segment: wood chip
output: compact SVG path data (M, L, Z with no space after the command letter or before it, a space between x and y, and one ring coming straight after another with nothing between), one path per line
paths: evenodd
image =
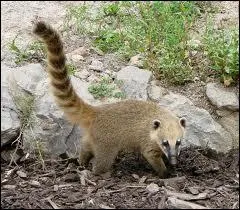
M132 177L138 180L140 177L136 174L132 174Z
M38 181L33 180L29 182L28 182L31 186L38 187L42 186L41 185Z
M181 200L174 197L169 197L166 203L167 203L168 207L168 208L183 209L207 209L206 207L190 202Z
M107 206L103 204L99 204L99 207L103 209L115 209L115 208Z
M140 184L142 184L146 181L147 177L145 176L144 176L140 178L139 183Z
M27 178L27 174L25 172L21 171L17 171L16 173L19 177L23 178Z
M208 198L208 193L206 193L204 192L197 195L195 195L183 193L174 192L166 190L166 192L167 196L171 196L184 200L199 200Z
M50 203L54 210L55 209L59 209L61 208L57 206L50 198L46 198L46 200Z
M15 189L16 187L16 185L3 185L3 188L6 189Z
M188 187L189 192L194 195L200 194L199 193L198 189L197 189L193 187Z

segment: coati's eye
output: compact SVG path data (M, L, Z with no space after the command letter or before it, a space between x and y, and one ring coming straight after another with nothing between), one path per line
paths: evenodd
M176 141L176 145L180 145L181 143L181 139L179 139Z
M163 140L162 143L163 146L168 146L169 144L167 140Z

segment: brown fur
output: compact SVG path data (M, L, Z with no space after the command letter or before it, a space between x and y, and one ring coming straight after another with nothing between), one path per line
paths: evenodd
M98 106L92 106L84 102L76 93L73 88L69 77L67 73L65 62L65 56L62 43L59 35L52 27L40 21L35 23L34 33L43 39L47 47L48 55L48 70L54 95L57 103L63 110L69 120L73 123L78 124L86 129L86 134L81 141L80 154L80 162L84 165L88 164L90 159L94 156L93 169L94 174L100 174L109 171L117 155L121 151L126 151L131 149L140 151L147 160L152 166L161 178L166 172L166 167L162 159L163 153L168 154L162 145L162 140L167 139L174 154L174 149L176 144L176 140L183 137L185 121L181 121L169 111L152 102L148 102L133 100L127 100L115 103ZM161 124L155 124L153 120L158 120Z

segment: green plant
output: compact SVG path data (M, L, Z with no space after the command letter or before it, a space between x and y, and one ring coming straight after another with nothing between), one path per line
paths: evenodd
M153 71L161 78L165 78L172 83L183 84L192 78L192 70L191 65L187 56L189 50L187 44L189 31L199 14L199 9L195 3L185 1L167 2L137 2L121 1L117 2L104 4L99 9L97 15L90 17L92 8L86 6L73 9L69 10L67 17L69 21L75 22L75 26L80 29L79 32L84 28L84 33L94 37L93 44L98 48L104 52L114 52L128 60L135 55L141 53L145 54L145 67Z
M46 51L43 43L39 41L35 41L27 45L28 46L24 49L21 48L16 45L16 43L17 35L9 44L8 46L10 51L14 54L15 54L15 62L16 64L20 64L24 62L30 62L35 60L39 61L43 60L44 57L46 53Z
M77 70L75 65L70 63L67 63L66 65L67 71L69 75L74 75L76 71Z
M94 83L89 86L88 90L94 97L98 99L100 98L109 97L120 98L124 98L125 96L125 94L120 91L117 91L117 87L115 83L114 84L110 78L103 77L98 83Z
M28 127L32 120L32 115L31 115L33 110L34 104L34 96L33 96L29 94L18 94L16 93L13 98L18 111L18 113L20 120L22 129Z
M227 28L216 30L218 29L214 29L213 24L209 21L204 37L204 49L210 61L210 67L220 79L227 86L232 83L236 82L239 76L239 31L237 28L233 28L225 29Z

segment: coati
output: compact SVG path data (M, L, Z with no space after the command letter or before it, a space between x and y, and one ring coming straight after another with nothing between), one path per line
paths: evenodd
M167 173L167 169L162 158L165 154L171 164L175 166L177 163L177 156L180 150L181 140L183 137L186 124L185 118L179 118L174 115L168 110L153 102L134 100L124 100L119 102L97 106L92 106L81 99L74 90L67 72L66 65L66 60L60 35L48 24L42 21L36 20L34 23L33 33L43 40L47 48L48 70L53 94L58 105L64 112L69 121L80 126L85 129L85 136L81 139L80 154L80 164L86 166L93 157L93 173L97 175L109 171L117 155L121 151L128 151L129 149L138 150L152 166L160 177L164 177Z

